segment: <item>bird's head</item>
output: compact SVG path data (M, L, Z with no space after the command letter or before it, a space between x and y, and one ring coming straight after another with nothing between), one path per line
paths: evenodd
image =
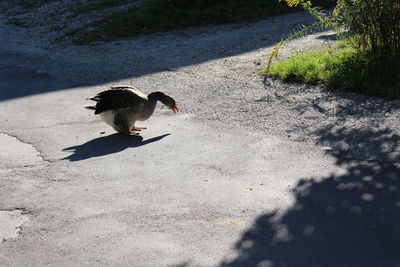
M161 102L175 113L179 111L180 110L178 106L176 104L175 100L171 97L161 92L157 92L158 94L158 100Z

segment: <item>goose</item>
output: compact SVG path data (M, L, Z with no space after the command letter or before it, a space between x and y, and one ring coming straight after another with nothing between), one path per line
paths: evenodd
M99 114L103 121L119 132L127 135L136 134L135 131L140 131L146 129L146 127L135 126L135 121L145 121L152 115L155 109L157 101L159 101L169 108L175 113L180 111L173 98L160 91L152 92L147 96L133 87L129 86L113 86L109 89L101 92L88 100L91 100L97 102L95 106L87 106L86 108L95 110L95 115Z

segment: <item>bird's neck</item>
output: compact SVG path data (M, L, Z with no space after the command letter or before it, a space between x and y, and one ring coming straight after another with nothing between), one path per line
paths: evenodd
M155 107L155 106L158 100L159 101L163 102L163 100L165 96L163 93L159 92L153 92L148 95L148 102L150 105Z
M163 98L163 94L160 92L152 92L154 93L150 93L147 98L148 98L147 107L146 106L147 112L149 113L150 117L151 115L154 111L156 107L157 101L161 101Z

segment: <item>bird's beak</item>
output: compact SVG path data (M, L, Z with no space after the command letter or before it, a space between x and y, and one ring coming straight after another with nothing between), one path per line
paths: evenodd
M171 108L174 113L175 113L179 111L179 107L175 105Z

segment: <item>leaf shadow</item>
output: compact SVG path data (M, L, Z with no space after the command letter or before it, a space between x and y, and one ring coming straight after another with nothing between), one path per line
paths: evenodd
M292 207L284 211L265 212L259 215L249 229L245 231L233 248L239 254L235 258L221 262L219 266L255 266L316 267L321 266L360 267L379 266L400 267L400 197L400 136L396 130L380 127L379 122L367 126L363 124L358 125L347 123L351 121L361 121L373 117L385 118L386 114L398 111L396 104L379 99L360 96L345 98L341 91L329 91L325 93L337 99L339 104L333 107L328 105L324 99L306 99L297 106L299 112L315 109L327 118L331 117L335 119L317 128L300 124L296 130L316 137L316 143L328 147L326 153L336 159L336 164L344 169L344 173L334 173L327 177L309 177L299 180L292 192L295 201ZM286 96L297 92L284 92L276 92L279 98L271 94L260 100L260 102L279 101L297 101Z

